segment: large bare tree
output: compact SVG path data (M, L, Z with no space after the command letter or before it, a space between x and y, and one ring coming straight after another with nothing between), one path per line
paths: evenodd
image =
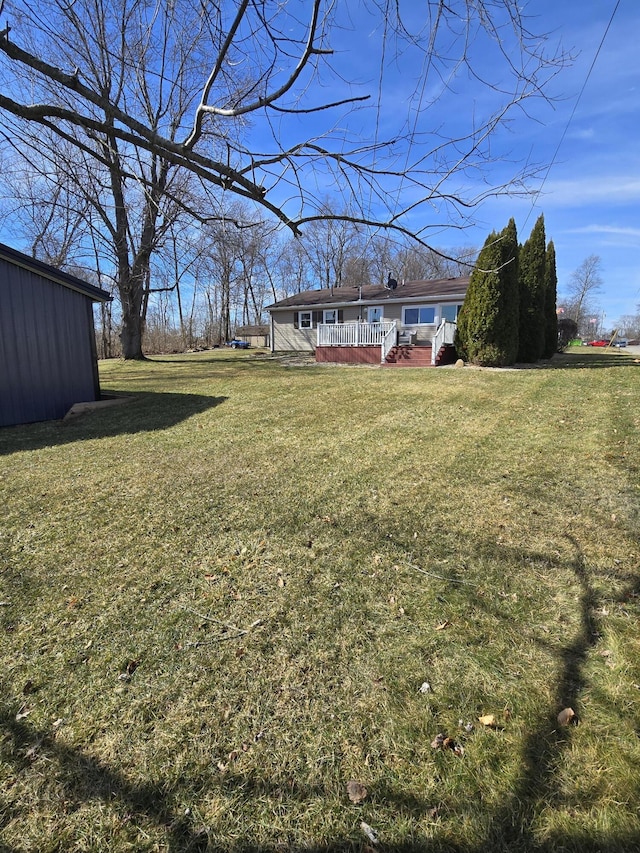
M545 84L563 63L563 57L547 53L544 40L531 35L516 0L427 0L418 11L411 0L369 0L358 5L357 18L335 0L224 0L200 4L187 0L37 0L5 0L0 41L0 109L4 113L5 140L41 180L66 168L66 192L94 212L84 218L87 229L100 229L98 241L111 261L122 307L122 345L125 358L141 358L145 295L150 289L151 259L181 214L201 222L225 216L225 195L243 199L299 235L306 223L328 219L320 199L334 189L350 214L331 214L332 218L412 235L427 245L428 227L434 220L422 211L439 211L447 222L463 223L470 209L487 195L522 187L522 170L496 184L481 183L482 170L496 155L491 143L497 128L533 99L543 97ZM447 128L437 102L456 86L473 87L480 81L490 96L459 109L455 126ZM361 55L349 54L346 45L362 39L362 29L372 33L367 52L378 55L378 70L369 84L360 80ZM413 73L414 85L403 105L385 103L386 81L391 73Z
M579 266L571 275L565 287L566 300L563 313L577 324L579 334L597 333L599 327L591 321L597 318L600 313L600 307L593 301L602 290L603 282L601 271L601 260L600 256L593 254L583 260ZM592 317L594 313L596 317Z

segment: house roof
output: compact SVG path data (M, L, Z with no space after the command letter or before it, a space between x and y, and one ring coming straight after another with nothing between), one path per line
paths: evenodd
M254 336L267 335L271 332L268 325L248 325L244 326L241 326L236 329L236 333L249 336L252 335Z
M95 301L106 302L112 300L112 296L106 291L96 287L64 271L29 256L0 242L0 258L11 263L16 266L21 267L45 278L84 295Z
M403 302L426 299L430 301L444 300L448 301L464 297L469 283L469 277L428 280L410 281L399 283L395 289L391 290L382 285L366 285L361 287L345 286L339 288L307 290L267 306L268 311L298 308L309 308L313 306L327 306L351 304L395 302Z

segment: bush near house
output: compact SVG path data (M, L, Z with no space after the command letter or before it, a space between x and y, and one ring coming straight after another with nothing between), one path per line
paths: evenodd
M464 303L458 318L456 348L462 358L475 364L487 366L502 366L514 363L518 348L518 298L518 246L515 222L513 218L500 234L493 233L489 235L481 252L472 275Z
M557 306L557 280L555 246L552 240L548 242L545 261L545 308L544 312L545 320L545 340L542 354L544 358L551 358L559 349Z
M541 214L536 222L529 238L520 249L519 279L520 283L519 322L519 346L517 360L524 363L534 363L542 357L545 349L545 312L546 256L544 218Z

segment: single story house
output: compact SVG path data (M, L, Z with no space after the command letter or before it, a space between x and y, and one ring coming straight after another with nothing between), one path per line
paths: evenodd
M246 341L253 347L269 347L270 343L270 329L269 325L247 325L236 328L236 337Z
M100 400L95 336L93 318L93 302L111 300L110 294L75 277L0 243L0 427L62 418L74 403Z
M469 286L469 277L398 282L390 278L387 285L375 285L308 290L279 301L267 307L271 318L271 352L294 351L315 352L317 362L376 363L410 366L433 365L450 361L454 356L453 344L456 320Z

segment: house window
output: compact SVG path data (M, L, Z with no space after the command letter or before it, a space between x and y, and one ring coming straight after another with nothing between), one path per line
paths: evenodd
M455 322L462 306L459 304L450 304L446 305L441 305L441 313L440 320L446 320L450 322Z
M368 308L367 317L369 323L378 323L382 321L383 317L383 307L379 306L372 306Z
M338 321L338 313L336 309L325 309L323 313L323 320L324 324L336 324Z
M300 329L310 329L313 327L312 318L312 311L300 311L298 317L298 323Z
M435 306L416 306L403 308L403 326L426 325L431 325L435 323Z

